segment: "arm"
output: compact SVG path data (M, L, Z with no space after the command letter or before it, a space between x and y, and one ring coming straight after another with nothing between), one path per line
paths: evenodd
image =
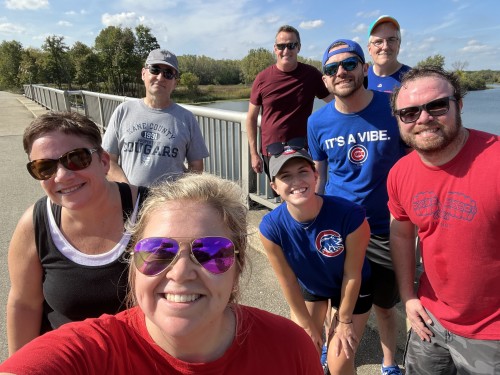
M203 159L198 160L188 161L188 172L197 173L202 173L204 168L204 164Z
M109 154L110 158L110 168L107 174L107 176L108 180L113 181L129 183L129 182L124 172L118 163L118 155L114 154Z
M343 349L347 358L349 358L355 354L360 339L356 334L352 324L346 324L341 322L352 322L353 311L358 297L362 279L362 270L366 252L370 237L370 228L366 218L361 225L353 232L348 235L346 239L346 256L344 266L344 271L341 289L341 297L339 309L337 313L338 321L331 325L335 328L335 333L332 340L334 351L337 357Z
M415 269L415 227L413 223L409 221L398 221L391 214L390 239L390 247L391 255L398 283L399 290L401 297L406 309L406 313L413 329L419 336L423 340L429 341L432 334L425 324L432 324L432 321L426 312L416 294L414 289Z
M316 169L318 173L318 179L316 183L316 193L319 194L324 194L326 182L327 180L327 167L328 165L326 160L321 160L323 161L314 161L314 164Z
M246 120L246 128L251 158L252 169L257 173L262 173L263 167L262 169L263 163L260 157L257 147L257 127L258 117L261 107L249 103L249 107Z
M7 331L9 355L11 355L27 343L40 335L44 296L42 288L42 268L35 245L33 218L33 205L23 215L19 221L11 239L8 254L8 266L11 285L7 302Z
M296 323L300 325L306 331L313 341L319 353L323 344L322 334L315 325L313 320L306 307L299 284L293 271L290 267L284 255L281 247L260 234L260 238L272 267L276 275L286 300L297 320Z

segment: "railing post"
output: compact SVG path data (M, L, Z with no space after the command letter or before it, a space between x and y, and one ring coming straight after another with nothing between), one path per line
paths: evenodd
M64 98L65 110L66 111L70 112L71 110L71 105L69 97L69 91L67 90L66 89L63 93Z

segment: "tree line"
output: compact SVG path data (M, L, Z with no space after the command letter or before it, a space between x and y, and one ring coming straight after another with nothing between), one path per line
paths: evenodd
M144 89L141 77L141 70L149 52L160 47L156 37L151 33L151 29L143 25L138 25L135 29L112 26L102 29L92 47L78 41L71 47L66 44L63 37L54 35L47 37L41 48L25 48L17 41L3 41L0 45L0 89L20 91L23 84L44 84L61 89L81 89L118 95L138 97L144 96ZM242 60L231 60L227 59L217 60L206 56L186 55L178 56L181 77L178 84L194 97L201 85L250 85L258 73L276 62L273 52L264 48L250 50ZM481 89L486 88L486 83L500 83L500 72L488 70L471 72L465 70L467 63L458 61L452 65L468 90ZM445 58L439 54L420 61L417 65L431 64L444 67ZM321 62L300 57L299 61L312 65L321 70Z

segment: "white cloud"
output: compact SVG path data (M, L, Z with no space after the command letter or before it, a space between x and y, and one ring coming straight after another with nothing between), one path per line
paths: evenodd
M121 13L112 15L107 13L103 14L101 18L101 22L106 26L137 26L138 16L133 12L129 12L127 13Z
M70 27L74 25L73 24L67 21L59 21L57 24L60 26L66 27Z
M314 29L320 27L321 27L324 25L324 21L322 20L312 20L310 21L304 21L299 24L299 27L305 29Z
M0 34L19 34L24 33L25 29L25 28L22 27L11 23L0 23Z
M471 40L466 44L468 45L464 47L459 51L468 53L473 52L480 52L487 51L491 48L483 43L482 45L479 41L475 40Z
M364 12L364 11L356 13L356 17L365 18L372 18L375 20L381 14L380 10L373 10L375 11L368 12Z
M362 23L358 25L352 30L355 33L363 33L367 31L368 30L368 26L363 23Z
M48 0L6 0L5 3L6 8L16 10L25 10L23 9L33 10L45 8L49 8L49 4Z

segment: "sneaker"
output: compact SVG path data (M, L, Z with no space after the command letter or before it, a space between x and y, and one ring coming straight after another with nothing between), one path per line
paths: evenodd
M397 364L390 366L384 367L382 362L381 370L381 374L384 375L402 375L402 374L401 370Z

